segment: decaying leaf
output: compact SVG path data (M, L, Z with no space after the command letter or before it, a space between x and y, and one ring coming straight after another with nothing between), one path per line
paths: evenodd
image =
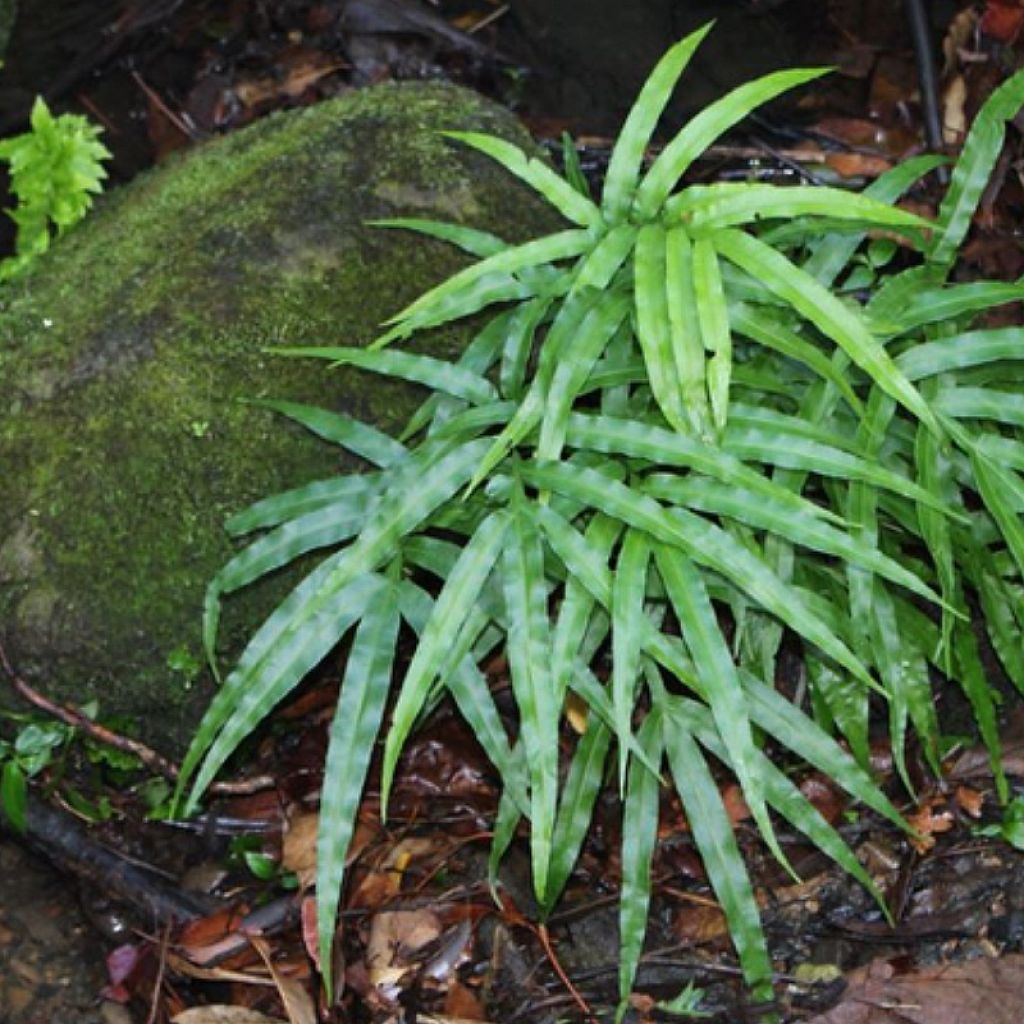
M974 818L980 818L984 801L984 793L963 785L956 787L955 796L957 804L965 813Z
M409 969L411 955L440 936L442 929L440 918L428 908L410 911L388 911L374 915L371 925L366 957L367 966L371 983L386 993L394 992L399 980Z
M289 821L283 840L282 867L296 875L301 886L305 888L313 884L316 876L316 841L319 818L319 814L296 814Z
M287 1024L278 1018L272 1018L249 1008L227 1005L211 1005L186 1009L172 1018L172 1024Z
M1020 994L1024 987L1024 955L1008 955L997 960L981 959L962 964L938 966L900 975L892 964L878 959L848 975L848 987L842 1001L830 1011L809 1020L805 1024L1020 1024Z
M962 75L956 75L949 82L944 90L942 107L943 111L943 139L946 144L953 145L960 143L963 139L966 129L966 122L965 105L967 97L967 90L965 81Z
M284 965L274 959L269 943L261 937L252 935L250 941L262 959L274 982L287 1014L289 1024L317 1024L317 1016L313 1001L306 987L300 979L285 973Z
M936 801L927 801L917 810L906 818L908 822L920 838L911 838L912 843L919 853L925 853L935 845L934 835L949 831L954 827L954 814L947 808L939 809L940 804Z

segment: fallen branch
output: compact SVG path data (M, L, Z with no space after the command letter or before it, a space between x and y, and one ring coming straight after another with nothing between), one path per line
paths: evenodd
M26 809L26 828L23 834L11 832L11 838L24 842L49 860L58 868L77 877L91 886L128 904L139 916L155 926L185 922L204 916L222 903L217 899L181 889L157 872L96 841L76 817L55 809L29 792Z
M94 721L72 705L56 703L37 691L13 669L2 643L0 645L0 665L18 694L31 705L84 734L94 741L134 756L149 770L172 781L177 781L180 773L179 766L140 741L120 734ZM260 775L246 779L230 782L215 782L207 789L211 794L221 796L235 796L246 795L272 788L277 784L271 775Z

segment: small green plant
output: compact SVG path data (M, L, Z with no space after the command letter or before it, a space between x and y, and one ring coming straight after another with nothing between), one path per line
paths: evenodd
M1 716L17 726L12 739L0 739L0 807L13 828L21 832L25 830L29 781L47 772L48 786L60 789L63 800L82 818L92 821L108 820L114 813L110 799L102 793L95 799L88 798L77 785L69 782L66 772L71 756L77 757L79 766L89 765L93 774L108 784L119 785L141 769L141 763L135 755L98 742L71 725L55 721L51 717L37 713L0 712ZM102 724L108 728L124 728L131 724L124 719L116 716L102 719ZM88 718L97 719L99 705L92 700L79 709Z
M64 114L55 118L40 96L32 107L30 132L0 142L0 158L9 164L12 193L17 200L16 209L7 212L17 226L15 255L0 261L0 282L22 274L43 253L47 251L54 236L59 237L85 216L92 204L94 195L102 191L102 182L107 176L101 163L112 156L99 139L101 129L80 115Z
M21 725L12 741L0 739L0 804L8 821L16 831L23 832L27 824L28 780L36 776L52 763L57 753L71 741L75 732L71 727L52 721L12 715L20 720Z
M167 668L180 676L185 690L190 689L202 670L203 664L189 648L186 644L182 644L172 650L167 657L166 662Z
M704 994L702 990L695 988L692 980L675 998L657 1003L657 1008L667 1014L693 1019L709 1017L713 1014L700 1010L700 1005Z
M1002 819L1000 823L979 827L973 830L975 835L1001 838L1017 849L1024 850L1024 798L1016 797L1003 807Z
M759 105L824 73L817 69L780 72L737 88L690 120L644 173L641 159L669 97L706 28L676 44L653 71L617 139L599 203L570 161L566 178L502 140L465 132L448 134L494 159L544 197L571 226L517 246L466 226L402 219L383 226L418 231L461 247L477 261L410 304L371 347L276 350L415 381L434 390L397 440L345 416L282 401L269 406L370 462L375 471L324 480L260 501L227 524L235 536L261 531L210 583L203 634L213 665L221 597L317 548L326 554L256 632L209 707L181 769L189 811L241 741L348 632L353 635L331 733L321 800L317 895L320 954L328 962L346 856L374 743L384 724L402 623L419 638L401 678L385 738L381 800L384 813L398 758L411 729L448 693L472 727L505 784L490 861L493 874L521 819L529 819L534 891L546 916L570 877L611 757L623 799L620 993L625 1007L645 939L663 766L680 799L754 996L771 998L771 965L750 880L716 781L717 765L735 774L765 843L785 865L769 808L875 893L855 856L768 755L775 748L793 752L901 829L907 825L867 772L869 703L886 709L896 763L905 779L904 742L912 727L936 768L938 743L930 668L958 681L970 698L1004 797L993 704L966 613L969 588L1012 679L1024 690L1019 628L1024 617L1024 447L1022 391L999 388L1024 374L1021 330L969 330L977 311L1024 296L1024 283L944 283L1002 143L1004 125L1024 100L1024 72L1002 85L979 115L934 224L891 205L941 159L924 156L892 171L860 196L833 189L749 184L678 185L704 149ZM391 343L485 310L490 316L457 364L395 350ZM777 652L786 630L804 646L810 707L796 707L774 687ZM506 649L519 720L511 741L478 664L497 647ZM559 762L561 709L570 690L589 707L589 723L566 766ZM912 269L890 273L891 247L866 240L874 227L900 238Z

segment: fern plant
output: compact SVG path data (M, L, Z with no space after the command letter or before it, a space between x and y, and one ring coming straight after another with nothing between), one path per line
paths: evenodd
M107 176L102 164L112 156L99 139L101 129L80 115L66 114L54 118L42 97L37 97L31 113L29 132L0 142L0 159L9 163L12 194L17 198L17 207L8 213L17 226L15 255L0 261L0 281L12 278L23 272L48 248L54 236L58 237L84 217Z
M677 187L700 153L757 106L823 73L817 69L779 72L738 88L693 118L644 173L641 158L677 80L708 28L670 49L645 84L614 148L600 204L589 198L572 166L565 177L506 143L478 134L449 134L494 159L545 197L567 219L568 229L517 246L464 226L407 219L384 223L451 241L477 260L411 304L368 349L317 346L284 351L425 384L434 391L397 440L345 416L284 401L268 405L375 465L374 471L324 480L260 501L227 524L234 535L261 533L210 584L203 634L213 664L221 597L316 548L325 555L257 631L213 700L184 762L179 790L190 810L239 743L348 632L353 635L331 731L321 802L317 894L320 955L329 954L349 843L375 740L384 732L382 808L406 737L443 695L451 694L504 783L491 860L494 872L521 819L528 819L534 887L543 914L554 907L580 850L609 760L623 799L620 992L626 1006L644 941L661 784L675 787L754 996L771 997L771 966L749 878L714 777L716 763L735 774L763 839L784 865L772 810L874 892L854 854L767 754L764 739L813 765L900 829L907 825L867 772L868 698L885 703L898 759L911 723L934 758L937 739L928 663L963 683L996 759L993 705L967 624L965 589L979 594L996 646L1020 682L1020 654L1022 459L1015 402L996 401L977 377L1019 357L1020 332L984 332L978 349L958 326L984 305L1024 295L1023 286L943 284L999 147L1002 123L1024 96L1024 75L1010 80L980 115L935 225L890 204L938 161L925 157L893 171L861 197L833 189L737 184ZM894 276L865 307L842 294L842 283L868 229L892 231L922 255L924 270ZM487 310L489 318L456 364L391 347L416 332ZM773 686L776 656L785 630L804 644L811 707L796 707ZM513 742L477 665L497 647L506 650L519 721ZM559 763L560 716L570 690L586 704L589 719L567 766ZM396 666L396 639L404 623L418 638L410 663ZM388 726L384 725L394 674L400 676Z

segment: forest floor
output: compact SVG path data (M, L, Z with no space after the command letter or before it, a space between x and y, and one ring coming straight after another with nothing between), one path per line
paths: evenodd
M564 901L544 929L537 925L524 848L512 848L497 903L486 885L486 845L498 798L496 779L471 735L445 704L408 747L384 828L371 779L354 843L335 978L336 1006L317 1005L310 922L316 806L337 673L325 672L285 708L235 768L254 792L218 799L197 824L146 820L167 790L147 772L71 744L64 777L44 777L30 820L34 846L0 839L0 1024L312 1024L316 1020L542 1022L608 1015L615 1004L619 807L613 795L604 797ZM387 77L447 76L517 106L531 128L557 153L562 130L574 133L586 168L598 177L610 144L606 128L566 109L544 109L553 92L529 84L549 77L513 11L489 0L426 6L394 0L212 4L194 0L107 0L61 7L65 19L29 27L39 81L26 70L34 55L14 49L0 88L8 133L19 130L23 101L39 90L105 124L117 183L178 150L282 108L308 104ZM875 767L926 840L914 848L890 826L858 811L819 773L805 772L800 787L857 851L886 895L897 925L889 929L866 894L793 836L781 835L803 882L797 886L763 855L740 798L733 801L735 827L753 873L777 970L778 1009L788 1024L1018 1024L1024 980L1024 855L993 833L999 817L984 756L966 740L952 748L940 783L915 761L917 800L901 797L883 746ZM707 177L809 178L858 186L926 146L925 116L909 29L881 0L816 3L814 55L840 69L832 84L727 141L696 172ZM665 1005L691 983L702 993L700 1010L722 1024L760 1020L769 1008L746 1006L722 913L710 893L680 809L666 799L654 872L655 906L633 1011L637 1019L673 1019ZM980 102L1020 58L1014 48L1024 15L1015 2L945 5L932 41L938 59L940 142L953 153ZM986 196L962 272L1017 279L1024 270L1024 254L1015 233L1024 194L1018 138ZM1024 721L1010 714L1002 727L1009 776L1024 785ZM946 733L957 733L958 697L940 694ZM498 699L509 687L503 664L487 668ZM86 830L77 824L87 805L105 819ZM924 190L914 200L926 213L938 194Z

